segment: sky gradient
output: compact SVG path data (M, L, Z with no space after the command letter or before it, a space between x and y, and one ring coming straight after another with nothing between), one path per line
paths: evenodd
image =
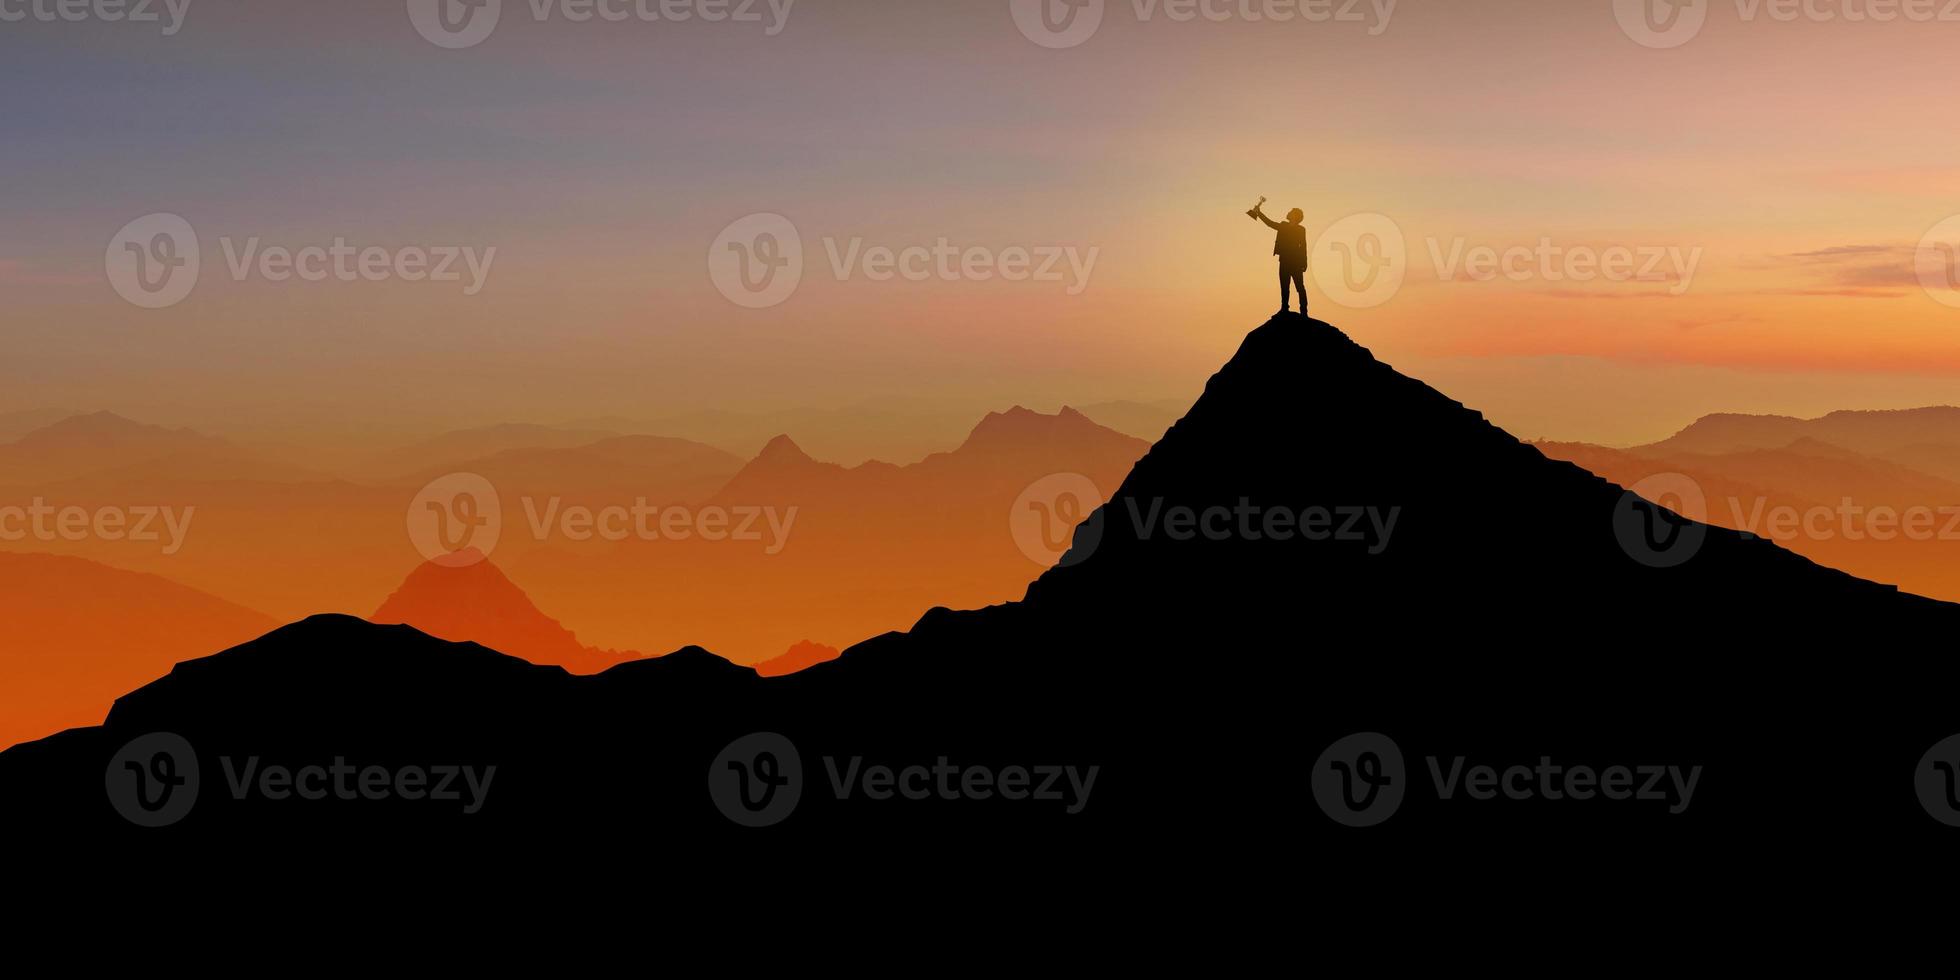
M957 411L1188 397L1276 305L1269 232L1242 214L1262 194L1275 214L1302 207L1311 240L1350 214L1384 215L1404 238L1402 288L1381 305L1349 310L1313 280L1314 314L1520 435L1626 444L1658 439L1711 411L1790 413L1960 403L1960 310L1922 286L1914 260L1926 235L1960 209L1960 133L1931 110L1948 91L1960 23L1780 22L1757 8L1712 2L1698 37L1674 49L1643 47L1620 28L1612 2L1401 2L1385 24L1364 4L1361 23L1250 22L1230 3L1223 21L1184 21L1119 0L1085 44L1052 50L1022 35L1005 1L800 0L771 37L765 23L535 21L530 3L506 0L497 30L479 46L447 51L417 34L402 0L312 4L193 0L175 36L136 23L1 23L0 282L8 356L0 359L0 412L53 406L268 439L397 438L469 424L890 402ZM497 249L476 295L456 283L234 280L221 242ZM868 247L1069 248L1096 259L1086 283L836 278L826 248ZM128 221L164 211L196 227L204 268L187 299L153 311L123 301L105 273L105 248ZM728 301L709 276L710 248L729 223L761 211L790 218L807 254L802 283L785 303L751 311ZM1696 254L1692 280L1556 282L1540 268L1483 282L1435 260L1481 247L1536 249L1542 241L1566 251Z

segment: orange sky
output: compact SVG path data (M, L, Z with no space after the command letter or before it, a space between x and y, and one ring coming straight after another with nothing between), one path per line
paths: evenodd
M1188 396L1274 304L1269 234L1240 213L1261 195L1306 210L1310 237L1355 212L1385 215L1405 237L1403 287L1380 306L1348 310L1316 282L1314 312L1521 434L1626 444L1660 437L1709 411L1790 412L1960 402L1960 312L1919 287L1913 261L1922 236L1960 209L1960 138L1933 108L1949 87L1957 23L1787 23L1715 2L1698 37L1675 49L1643 48L1620 29L1610 3L1405 2L1355 23L1251 23L1230 3L1222 21L1180 22L1125 1L1106 4L1100 29L1079 47L1044 49L1018 31L1006 2L795 4L773 37L762 24L542 22L511 0L493 37L468 50L442 50L416 34L398 1L280 6L201 0L169 39L125 24L22 24L0 36L0 74L9 84L0 257L9 356L0 360L0 409L98 409L269 441L385 442L459 425L892 401L970 410ZM497 249L479 292L451 283L236 280L225 251L253 239L290 250L345 239L359 246ZM1096 257L1087 283L836 278L825 248L865 247L1070 248ZM1554 282L1535 266L1514 281L1443 281L1435 256L1544 242L1566 250L1659 249L1699 255L1692 282ZM103 249L127 222L156 211L181 215L197 230L204 267L190 296L166 309L138 309L111 289ZM780 306L748 311L723 298L708 274L711 245L730 222L760 211L791 218L809 259L801 286Z

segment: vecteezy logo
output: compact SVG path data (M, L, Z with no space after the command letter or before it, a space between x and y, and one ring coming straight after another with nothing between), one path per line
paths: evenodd
M764 827L780 823L794 811L802 793L803 777L800 757L793 743L781 734L762 732L738 738L721 751L710 766L708 784L710 797L721 812L732 821L746 827Z
M1009 529L1015 543L1024 555L1041 567L1074 565L1088 558L1100 543L1105 519L1101 508L1105 501L1097 486L1086 477L1075 473L1060 473L1045 477L1023 490L1014 502L1009 514Z
M407 8L411 22L419 34L435 45L448 49L461 49L473 47L485 41L495 29L500 19L502 0L407 0Z
M1960 214L1943 221L1928 231L1915 252L1915 268L1923 288L1934 300L1951 307L1960 308Z
M131 740L111 759L105 772L105 787L111 805L130 823L145 827L165 827L181 821L195 805L199 788L199 769L197 757L186 739L172 733L154 733Z
M802 240L796 226L781 214L757 213L740 219L727 226L714 241L708 256L709 276L723 296L739 306L755 309L775 306L789 299L801 282L804 264Z
M197 235L187 220L174 214L158 213L140 218L124 226L109 243L105 256L105 266L110 284L123 299L141 308L154 309L172 306L186 298L196 285L201 265Z
M1326 229L1315 243L1310 263L1317 283L1328 298L1340 305L1355 309L1373 308L1389 301L1399 292L1407 273L1406 240L1398 224L1386 216L1378 213L1360 213L1343 218Z
M1705 25L1708 13L1708 0L1614 0L1615 15L1623 32L1631 39L1643 46L1656 49L1671 49L1686 44L1697 36Z
M1058 49L1072 48L1086 42L1098 31L1104 15L1105 0L1009 0L1012 16L1021 33L1035 43L1045 48Z
M485 477L470 473L457 473L438 478L425 486L411 502L406 517L408 533L417 551L428 561L451 567L464 567L484 560L495 547L501 532L501 504L494 487Z
M1680 473L1661 473L1641 480L1626 492L1616 504L1613 517L1614 533L1625 553L1642 564L1655 568L1671 568L1684 564L1696 555L1707 538L1707 507L1705 493L1696 481Z
M1347 736L1336 741L1320 755L1310 776L1312 792L1322 811L1338 823L1352 827L1372 826L1387 820L1399 809L1407 790L1406 766L1399 748L1392 739L1379 733L1365 732Z
M1960 733L1943 739L1928 750L1919 762L1914 774L1915 791L1927 812L1936 820L1949 826L1960 827Z

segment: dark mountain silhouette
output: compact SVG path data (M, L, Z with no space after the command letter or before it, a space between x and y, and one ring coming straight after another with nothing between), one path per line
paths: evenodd
M426 562L417 568L368 620L378 624L406 624L439 639L475 642L540 665L556 665L578 674L596 673L627 660L639 659L640 654L601 649L581 644L573 632L539 610L528 596L491 562L472 550L445 562Z
M330 827L335 840L555 855L568 834L624 842L607 857L652 868L821 851L878 869L938 859L978 876L1112 868L1202 897L1206 877L1298 877L1333 889L1412 866L1540 890L1571 876L1664 890L1673 862L1714 856L1749 881L1855 872L1879 849L1919 848L1941 830L1914 798L1911 773L1928 746L1960 729L1946 647L1960 609L1850 577L1743 534L1684 521L1569 463L1550 460L1440 393L1393 371L1329 325L1284 315L1253 331L1187 415L1139 462L1109 504L1076 531L1072 554L1033 583L1022 601L966 612L944 610L799 673L767 679L694 648L582 678L468 646L337 616L312 619L177 670L120 700L106 724L0 753L0 780L15 796L9 819L153 847L206 834L235 845ZM228 757L401 766L442 760L500 767L480 813L419 801L232 799L220 762ZM1473 765L1703 766L1694 805L1678 815L1655 803L1436 799L1427 760ZM1077 814L1053 800L893 799L838 798L829 766L934 766L1099 766L1091 796ZM126 742L157 730L181 734L200 754L204 790L183 822L156 832L129 827L104 800L105 765ZM1307 790L1324 747L1356 731L1387 734L1406 758L1406 802L1382 826L1359 831L1324 818ZM758 731L782 734L802 761L801 799L782 823L755 830L723 818L707 790L731 741ZM1394 513L1393 532L1344 536L1312 511ZM1280 536L1265 516L1282 511L1313 533ZM752 746L741 771L761 782L770 772Z

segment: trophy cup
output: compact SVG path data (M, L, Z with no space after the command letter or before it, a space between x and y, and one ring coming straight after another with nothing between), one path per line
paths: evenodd
M1248 217L1257 220L1264 205L1268 199L1262 195L1255 207L1246 212Z

